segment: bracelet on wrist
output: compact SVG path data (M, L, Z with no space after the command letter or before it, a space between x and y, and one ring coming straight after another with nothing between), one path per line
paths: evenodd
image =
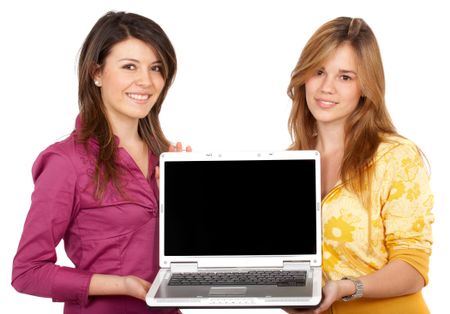
M340 280L348 280L352 281L355 286L355 293L354 293L351 295L342 297L343 302L344 301L348 301L360 298L363 296L364 288L362 281L353 277L347 276L345 277L344 277Z

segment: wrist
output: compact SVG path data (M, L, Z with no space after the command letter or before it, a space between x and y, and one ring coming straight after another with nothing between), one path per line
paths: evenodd
M359 279L351 277L345 277L341 279L340 292L341 299L344 301L349 301L354 299L361 298L363 295L364 290L364 286L362 282Z
M351 280L345 279L340 279L342 280L337 280L339 289L338 292L339 299L343 298L343 297L351 295L355 293L356 291L355 286Z

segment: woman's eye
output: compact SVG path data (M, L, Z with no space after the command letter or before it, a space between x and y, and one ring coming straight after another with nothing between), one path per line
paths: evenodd
M323 75L324 73L324 71L322 70L318 70L316 74L319 76Z
M124 69L133 70L137 69L135 68L137 67L133 64L127 64L123 66Z
M342 75L341 78L342 80L347 81L352 80L352 77L351 77L347 75Z
M151 67L151 70L157 72L161 72L162 70L162 69L161 65L155 65Z

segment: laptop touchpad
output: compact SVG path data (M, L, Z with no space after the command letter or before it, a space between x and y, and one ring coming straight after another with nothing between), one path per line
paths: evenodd
M246 294L247 290L247 287L211 287L209 291L209 294L212 295L237 295Z

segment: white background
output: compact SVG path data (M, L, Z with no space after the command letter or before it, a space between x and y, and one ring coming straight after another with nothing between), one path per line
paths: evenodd
M73 128L77 107L76 63L78 50L95 21L108 10L122 10L138 13L154 19L168 34L177 52L179 63L178 75L163 107L161 118L164 131L171 140L190 144L198 151L231 150L284 150L290 142L287 127L290 104L286 91L291 72L306 41L321 24L338 16L362 17L369 23L379 40L386 73L388 107L399 132L417 143L428 157L432 171L432 184L435 195L434 251L431 259L430 284L423 291L432 313L444 313L447 284L450 278L444 251L448 246L449 208L448 195L450 122L448 116L450 82L449 45L450 22L443 1L302 1L235 1L231 0L205 1L31 1L15 0L0 3L1 114L0 119L1 154L0 171L0 236L1 240L0 295L0 313L62 313L62 304L46 299L19 294L10 285L12 261L30 203L32 189L31 166L38 153L52 143L65 137ZM190 310L185 313L281 313L280 309L268 310ZM68 264L63 251L59 248L59 263Z

